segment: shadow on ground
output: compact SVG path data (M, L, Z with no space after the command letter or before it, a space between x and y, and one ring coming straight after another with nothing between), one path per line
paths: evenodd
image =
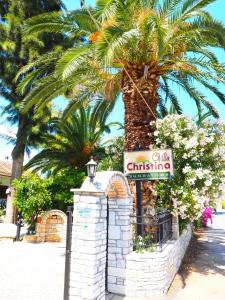
M198 231L194 234L180 268L171 287L173 289L180 288L185 289L189 275L193 272L204 275L215 274L219 274L225 277L225 230L217 228L205 228ZM180 287L178 281L181 281L181 285Z

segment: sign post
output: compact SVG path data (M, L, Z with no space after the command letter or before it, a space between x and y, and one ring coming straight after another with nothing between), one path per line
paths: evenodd
M174 172L173 168L173 164L172 149L166 149L164 150L140 151L124 152L124 169L125 175L128 179L133 180L142 180L140 181L146 180L169 179L173 176Z
M160 150L162 149L152 150L153 151L148 150L127 152L124 153L124 172L127 179L136 181L136 207L137 229L137 234L142 236L142 223L141 225L142 218L141 195L141 181L158 180L163 180L170 179L174 175L173 162L172 150L170 149Z

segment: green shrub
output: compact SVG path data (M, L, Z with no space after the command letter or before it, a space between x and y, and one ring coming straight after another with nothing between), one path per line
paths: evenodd
M4 212L1 208L0 210L0 219L3 215L4 217Z
M26 223L30 225L31 228L34 228L37 217L40 214L44 211L51 209L59 209L65 211L67 206L73 204L73 193L69 190L72 188L76 188L80 187L85 177L85 173L74 169L69 169L67 170L60 170L56 175L51 175L47 178L42 178L32 173L29 173L23 176L22 178L14 180L13 185L15 189L15 195L14 204L20 213L21 212Z
M183 230L185 230L187 226L190 222L190 220L188 219L183 219L179 218L179 233L182 234Z
M222 209L225 209L225 200L223 201L222 202Z
M36 221L38 215L44 211L50 209L52 204L51 195L48 189L49 183L48 179L43 179L36 175L32 174L27 174L29 175L23 177L19 179L15 179L13 182L13 186L15 190L14 206L19 210L17 211L21 212L26 223L30 225L33 228Z
M85 173L75 169L68 169L66 170L62 170L57 173L58 174L52 175L48 178L49 182L48 190L50 191L52 199L52 208L61 210L66 211L66 207L73 204L73 194L70 190L72 189L70 188L79 188L84 180L85 176Z
M194 220L193 224L195 229L198 229L202 227L202 221L201 217L199 218L195 220Z

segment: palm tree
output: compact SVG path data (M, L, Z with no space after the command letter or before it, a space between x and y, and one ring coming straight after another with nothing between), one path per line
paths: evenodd
M45 15L30 20L25 33L30 34L46 31L51 32L66 32L69 37L78 36L85 42L78 43L62 55L55 64L54 72L49 72L42 81L33 82L32 65L25 67L20 74L29 74L30 78L21 83L21 87L32 82L34 88L24 100L23 105L24 112L34 103L39 110L54 97L60 94L69 94L72 99L65 112L67 117L79 102L88 99L92 99L92 95L98 93L103 94L106 99L115 99L121 92L125 108L125 151L132 151L137 149L149 149L149 145L154 143L153 127L151 121L155 120L158 106L162 113L165 109L165 101L170 100L177 112L181 112L180 100L175 91L181 89L185 91L195 103L199 112L205 107L214 117L218 117L218 112L207 98L204 93L200 92L199 85L215 94L221 102L225 104L225 96L216 85L225 82L225 67L218 60L212 49L217 48L225 48L225 28L221 23L213 19L205 9L208 4L215 2L214 0L96 0L96 8L88 9L84 3L83 9L75 11L69 14ZM142 199L143 203L153 205L156 199L154 191L154 183L145 183L143 187L144 191ZM41 70L43 65L42 61L36 61L36 71Z
M122 0L97 0L95 8L90 10L85 7L66 16L61 14L55 15L42 16L30 20L26 33L31 33L35 31L66 32L70 35L81 35L86 42L68 50L58 61L55 65L55 69L42 81L37 83L32 92L24 100L24 110L35 103L39 106L43 106L56 95L72 91L73 98L67 110L67 114L79 100L88 98L94 93L100 92L105 95L106 99L114 99L121 91L125 108L125 150L135 150L138 144L141 149L148 149L150 143L154 143L153 134L154 129L149 123L156 118L157 105L164 109L163 98L170 99L174 105L176 111L180 112L180 107L178 99L172 89L172 84L186 91L195 102L200 112L204 106L217 118L218 113L206 96L195 87L197 83L214 93L225 104L225 95L215 86L220 82L225 83L225 70L224 65L219 63L211 48L225 48L225 28L221 23L213 19L205 9L208 4L215 2L215 0ZM28 66L20 72L27 73L32 79L32 75L28 71L32 66ZM41 68L41 60L39 65L36 61L36 69Z
M39 55L46 51L52 50L57 43L59 49L59 45L63 40L62 34L53 37L48 34L26 36L22 37L22 29L26 19L41 13L57 10L57 11L64 7L60 0L29 1L21 0L11 0L7 1L0 1L0 96L2 96L9 102L3 112L7 114L7 118L10 123L18 125L17 136L12 153L13 164L12 165L12 174L11 181L21 176L22 172L25 151L30 141L34 142L35 131L37 131L37 117L39 124L41 114L34 116L34 110L32 106L26 114L21 113L19 109L19 105L31 87L27 85L26 90L23 91L23 96L17 92L17 88L22 77L18 78L18 82L15 82L15 77L20 68L28 63L36 60ZM6 218L7 222L12 222L13 216L13 212L12 197L7 199L7 205ZM35 136L39 138L38 134Z
M109 102L98 100L94 106L86 106L85 104L81 104L77 110L67 119L63 121L59 118L55 118L52 122L53 133L51 132L45 136L46 141L41 152L32 158L25 167L25 169L31 168L35 171L50 172L57 173L59 170L72 168L76 168L80 170L84 170L86 164L90 158L90 156L94 156L99 159L105 157L105 147L100 144L104 133L109 133L112 125L116 125L117 123L107 123L107 119L113 107L113 102Z

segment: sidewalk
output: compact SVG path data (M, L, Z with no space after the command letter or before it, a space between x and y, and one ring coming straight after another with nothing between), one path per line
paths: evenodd
M219 213L214 216L213 225L199 232L199 238L197 242L197 252L187 271L183 274L177 274L171 287L167 295L166 300L225 300L225 213Z
M12 224L0 223L0 240L5 238L14 239L16 237L17 227L15 224ZM20 236L25 235L27 231L27 228L25 227L21 227Z
M64 271L65 261L65 245L60 243L44 243L36 244L20 242L12 242L8 240L2 240L0 243L0 300L63 300Z

